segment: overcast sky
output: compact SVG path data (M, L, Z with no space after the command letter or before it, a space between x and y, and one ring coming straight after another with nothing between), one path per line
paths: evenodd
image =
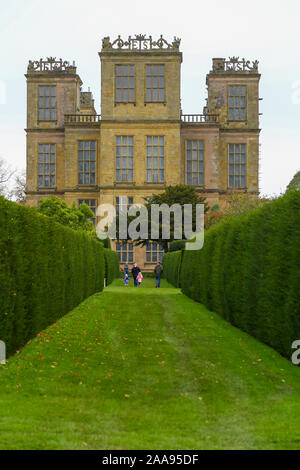
M90 86L95 98L96 108L100 114L100 63L98 55L103 37L110 36L112 40L119 34L123 37L140 33L151 34L154 38L161 34L169 41L175 36L181 37L181 49L183 53L182 76L182 108L184 113L201 113L206 97L205 77L211 66L212 57L240 56L252 60L259 59L259 70L262 75L260 85L260 110L263 114L260 121L261 135L260 194L278 194L283 191L295 172L300 169L300 0L253 0L247 3L236 0L216 0L212 1L190 0L113 1L101 0L0 0L0 155L19 168L25 168L26 158L25 150L26 98L25 74L29 59L53 56L76 62L78 72L84 83L83 90Z

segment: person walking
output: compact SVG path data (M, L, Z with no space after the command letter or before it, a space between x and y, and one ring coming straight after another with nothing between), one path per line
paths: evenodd
M163 271L163 268L160 262L158 262L154 269L156 284L156 288L159 288L160 286L161 275Z
M140 269L137 265L137 263L134 263L134 265L132 269L132 273L134 281L134 287L137 287L138 285L137 277L140 271Z
M143 276L141 272L139 272L137 276L138 287L140 287L143 279Z

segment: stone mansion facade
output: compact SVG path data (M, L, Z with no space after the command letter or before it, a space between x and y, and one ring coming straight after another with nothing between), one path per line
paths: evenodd
M258 193L259 137L259 82L258 61L251 62L237 57L212 59L212 69L206 76L208 98L202 114L183 114L181 109L180 86L182 55L179 49L181 40L176 38L169 43L162 36L156 40L141 34L123 41L119 36L113 43L108 36L102 40L101 61L101 116L96 113L92 92L82 91L82 82L75 65L57 58L29 62L27 73L27 168L26 203L32 206L38 204L41 199L53 195L61 197L69 204L86 202L94 211L99 204L106 203L115 204L117 212L137 203L144 203L144 198L163 191L167 185L183 184L194 185L199 195L206 197L209 204L221 203L230 191ZM152 243L143 248L120 243L116 245L122 263L136 261L143 270L151 269L162 254L160 245Z

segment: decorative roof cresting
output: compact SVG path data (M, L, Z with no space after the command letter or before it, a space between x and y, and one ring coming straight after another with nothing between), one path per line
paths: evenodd
M29 60L27 71L30 72L61 72L76 73L76 67L74 61L72 65L67 61L63 61L62 59L56 59L56 57L49 57L45 60L41 59L36 61Z
M143 51L152 50L168 50L179 51L179 48L181 40L180 38L174 37L173 43L169 43L163 38L162 34L157 40L153 40L152 36L146 37L146 34L139 34L134 37L129 36L127 40L123 40L119 34L117 39L111 42L109 36L102 39L102 51L119 50Z
M250 60L245 60L244 58L240 59L241 58L232 56L227 60L223 58L217 58L213 59L213 73L224 72L239 72L244 73L242 72L258 73L258 67L259 61L257 60L251 62Z

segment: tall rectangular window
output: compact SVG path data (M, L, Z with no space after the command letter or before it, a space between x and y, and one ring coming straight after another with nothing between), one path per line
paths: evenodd
M96 199L82 199L78 200L79 209L81 205L82 204L84 203L89 206L93 213L96 215ZM96 223L96 216L92 218L92 219L94 226Z
M204 140L186 140L186 172L187 184L192 185L199 186L204 185Z
M133 136L116 136L116 182L133 182Z
M233 85L229 87L228 107L229 111L229 121L242 121L246 120L246 86L242 85Z
M39 121L56 121L56 86L39 86Z
M38 186L40 187L51 188L55 187L55 153L56 148L55 144L39 144L38 167Z
M96 141L78 141L78 185L95 185L96 160Z
M116 102L134 102L135 100L135 69L134 65L116 65L115 72L116 94Z
M163 245L155 242L151 242L153 243L148 243L146 246L146 262L153 263L157 263L158 261L162 262L163 257L164 253Z
M116 250L118 254L120 263L132 263L133 261L133 245L134 244L125 242L123 243L118 243L120 242L116 243Z
M116 198L116 213L118 216L121 212L123 213L127 213L128 209L133 205L133 197L121 196L117 197Z
M229 144L229 188L246 188L246 144Z
M164 65L147 65L146 84L146 102L165 102L165 72Z
M160 183L164 182L164 136L147 136L147 182Z

